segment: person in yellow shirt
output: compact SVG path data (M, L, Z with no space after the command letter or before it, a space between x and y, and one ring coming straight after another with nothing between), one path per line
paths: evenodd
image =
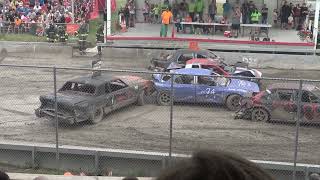
M172 12L168 9L170 8L166 8L165 12L164 10L161 16L162 20L162 24L160 33L160 37L167 37L168 27L170 23L173 16Z

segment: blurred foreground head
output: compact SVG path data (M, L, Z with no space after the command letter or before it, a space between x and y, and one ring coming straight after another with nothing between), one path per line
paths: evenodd
M206 150L200 150L202 151L195 152L191 158L184 160L169 168L163 171L161 175L156 180L199 180L197 179L206 180L274 180L271 176L255 164L252 162L238 156L234 154L216 151Z
M4 172L0 171L0 180L10 180L9 176Z

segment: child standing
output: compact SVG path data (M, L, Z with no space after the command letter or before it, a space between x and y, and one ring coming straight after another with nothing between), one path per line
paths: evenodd
M154 23L156 24L160 23L159 22L160 9L158 4L155 4L153 9L152 9L154 16Z
M293 25L294 17L293 19L292 13L288 18L288 27L286 28L292 29Z
M274 9L273 12L273 21L274 25L277 25L278 21L278 14L277 9Z

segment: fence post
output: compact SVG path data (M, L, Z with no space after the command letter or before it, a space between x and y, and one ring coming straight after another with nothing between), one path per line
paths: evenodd
M301 114L301 106L302 90L303 80L299 80L299 86L298 99L296 100L297 104L297 112L296 129L295 139L294 150L294 167L292 177L293 180L296 180L296 170L297 160L299 140L299 133Z
M57 89L56 80L57 82L56 77L56 68L54 65L53 69L54 87L54 106L55 112L54 116L55 120L56 142L56 168L59 169L59 150L58 129L59 127L58 116L57 97Z
M174 93L173 85L174 79L174 74L171 74L171 85L170 92L171 90L170 95L170 128L169 133L170 131L169 138L169 165L171 165L172 155L172 136L173 120L173 103L174 97L173 99Z

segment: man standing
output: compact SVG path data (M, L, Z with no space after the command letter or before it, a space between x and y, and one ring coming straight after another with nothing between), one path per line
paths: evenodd
M268 9L266 5L267 4L264 4L261 10L262 18L262 24L267 24L268 13Z
M288 6L287 1L285 1L284 4L281 9L281 29L286 28L287 30L288 20L289 15L290 17L291 11L289 5Z
M251 19L252 14L255 10L255 3L254 5L253 1L250 1L248 5L248 12L250 24L254 23L251 21Z
M196 8L195 8L197 15L198 13L201 21L203 18L204 3L203 0L197 0L196 4Z
M104 34L103 29L104 31L104 26L101 24L100 24L97 30L96 35L96 43L103 43L104 41ZM103 54L101 52L101 46L97 46L98 54L99 55Z
M301 8L301 13L300 24L303 26L306 20L306 18L309 12L308 7L307 8L306 3L303 3L302 7Z
M241 9L242 17L242 22L243 24L247 24L248 22L248 18L250 18L249 11L249 5L247 1L248 0L245 0L243 4L242 5Z
M216 0L212 0L212 1L209 5L208 9L208 13L213 23L214 21L215 23L215 16L217 11Z
M228 21L230 17L231 13L231 9L232 9L230 4L229 1L230 0L226 0L226 1L223 5L223 16L226 22L227 21Z
M168 9L170 8L166 8L166 9L162 14L161 16L162 20L162 24L161 28L160 37L167 37L168 27L173 16L172 12Z
M294 26L295 29L297 29L300 22L300 18L301 14L300 4L296 4L296 5L293 9Z
M195 20L195 16L194 11L195 13L195 9L196 3L195 5L195 0L191 0L191 1L188 6L189 17L190 16L192 20L193 23Z

